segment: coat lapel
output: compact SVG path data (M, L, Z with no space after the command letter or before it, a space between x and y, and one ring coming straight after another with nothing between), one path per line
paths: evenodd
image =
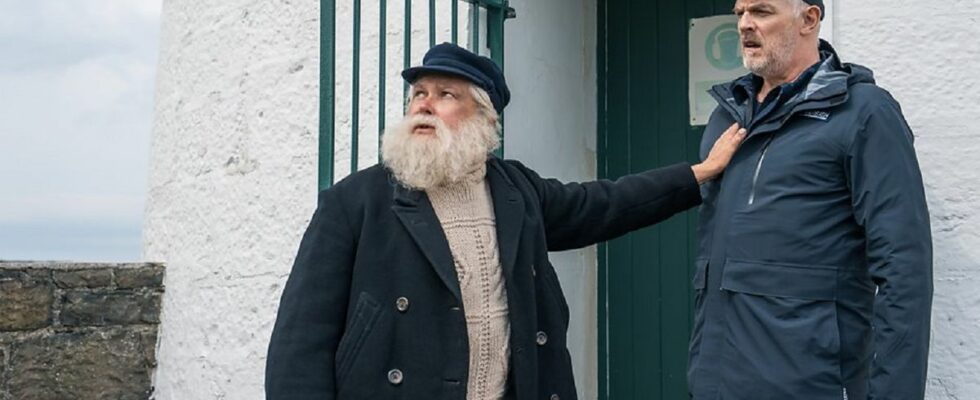
M502 169L500 159L492 158L488 163L487 173L494 209L497 237L501 261L504 271L505 277L510 278L514 269L520 240L520 234L523 227L523 218L525 214L525 208L522 196L516 187L505 174Z
M392 182L394 190L392 209L435 270L439 277L459 301L462 301L461 292L451 252L444 232L426 195L422 192L407 189L396 183Z

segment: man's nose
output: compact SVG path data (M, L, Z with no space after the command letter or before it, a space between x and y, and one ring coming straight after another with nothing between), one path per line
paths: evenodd
M752 18L746 13L738 17L738 29L741 33L748 32L754 30L754 24L751 19Z
M433 111L431 103L428 97L419 96L413 100L411 110L411 115L432 115Z

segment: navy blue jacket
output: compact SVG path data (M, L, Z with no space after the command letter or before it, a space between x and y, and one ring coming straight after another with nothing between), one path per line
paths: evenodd
M807 83L761 119L750 114L754 94L751 75L710 90L720 105L710 118L700 149L704 158L719 135L735 121L747 127L750 133L721 178L702 186L695 290L695 324L690 345L689 386L694 399L714 400L857 399L923 399L926 376L932 290L932 253L928 212L911 132L896 101L876 84L869 69L841 63L830 45L821 43L821 63Z
M386 169L376 166L357 173L319 194L319 205L303 239L279 306L279 312L268 352L265 388L269 400L334 399L465 400L468 372L468 341L460 290L449 245L425 193L401 188ZM699 189L689 165L677 165L608 181L566 184L542 178L518 162L490 159L487 174L496 221L497 237L508 299L511 334L511 383L516 400L577 398L566 340L569 312L555 272L548 260L548 252L588 246L654 223L700 203Z

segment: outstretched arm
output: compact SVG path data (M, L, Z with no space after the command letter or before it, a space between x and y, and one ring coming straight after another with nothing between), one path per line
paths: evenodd
M679 212L700 204L701 199L698 184L716 177L725 168L745 136L745 131L734 125L719 138L705 161L696 165L678 164L622 177L616 181L602 180L592 182L564 184L554 179L543 179L530 169L520 166L539 195L549 250L556 251L583 247L620 236L631 231L660 222Z

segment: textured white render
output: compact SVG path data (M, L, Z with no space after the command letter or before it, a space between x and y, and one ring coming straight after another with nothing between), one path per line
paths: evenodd
M916 136L915 145L924 177L931 216L934 246L935 288L932 324L932 340L927 395L929 400L957 400L980 399L980 287L980 158L980 78L980 0L837 0L834 41L844 60L862 64L874 69L879 84L890 91L899 102Z
M226 0L216 1L169 0L163 3L160 61L144 241L144 259L165 262L167 268L155 383L157 399L262 399L265 353L281 288L305 225L316 204L319 0L265 1Z

